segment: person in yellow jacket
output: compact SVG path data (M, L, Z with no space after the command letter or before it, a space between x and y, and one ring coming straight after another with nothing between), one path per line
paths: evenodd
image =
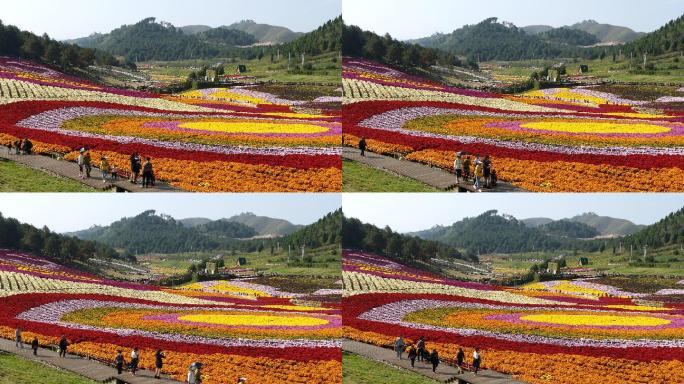
M482 162L476 162L474 174L475 181L474 184L475 188L479 190L481 187L481 179L484 175L483 170L483 166Z
M105 183L108 175L109 175L110 171L110 166L108 161L106 157L102 156L100 160L100 168L102 175L102 182Z

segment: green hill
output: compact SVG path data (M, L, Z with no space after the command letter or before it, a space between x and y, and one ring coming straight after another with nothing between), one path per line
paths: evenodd
M599 23L594 20L586 20L567 27L571 29L583 31L596 37L600 42L609 43L607 42L625 43L633 41L644 35L644 33L636 32L629 28L625 27Z
M646 226L635 224L628 220L604 216L600 216L594 213L584 213L567 219L562 219L567 221L585 224L594 229L602 236L623 236L635 233ZM519 220L527 226L531 228L536 228L540 226L555 222L553 219L540 217L541 218L531 218Z
M295 32L285 27L257 23L252 20L244 20L224 27L227 29L239 30L255 37L260 42L269 42L274 44L290 42L303 35L303 33Z
M302 226L293 224L286 220L272 218L264 216L258 216L249 212L233 216L224 220L224 221L242 224L254 229L257 234L263 236L279 236L288 235L302 228Z
M684 50L684 15L668 22L668 23L656 31L648 34L640 38L625 46L625 51L634 50L641 53L647 53L652 56L672 52L676 52Z

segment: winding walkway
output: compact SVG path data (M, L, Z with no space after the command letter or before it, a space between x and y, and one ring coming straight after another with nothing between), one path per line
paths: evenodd
M466 372L459 374L457 369L453 366L442 363L438 366L436 373L433 373L431 364L424 363L416 361L413 369L410 365L410 362L405 354L402 360L397 359L396 354L393 350L359 342L350 340L344 340L342 344L343 350L349 352L368 358L372 360L386 363L403 368L444 383L493 384L523 384L525 383L514 379L510 376L502 373L490 370L482 370L476 375L471 372Z
M161 379L154 379L154 372L143 370L138 371L138 374L134 376L129 372L124 372L119 376L114 368L106 365L98 361L80 357L75 355L67 354L66 358L60 358L57 352L46 348L39 348L36 356L34 356L29 345L24 345L25 349L20 349L16 347L14 342L6 339L0 339L0 350L8 352L29 360L56 367L66 370L98 382L106 383L145 384L177 384L178 382L165 376Z
M94 168L89 179L80 179L78 172L78 166L73 162L63 160L59 160L51 157L39 155L22 155L8 154L6 148L2 147L0 150L0 157L29 167L33 169L41 170L62 177L76 181L100 191L135 192L180 192L182 191L165 183L157 181L155 186L150 188L142 188L141 183L133 184L125 179L120 178L117 182L108 181L103 184L99 169Z
M362 157L358 149L349 147L344 147L342 153L343 159L354 161L378 169L386 170L404 177L410 178L439 189L447 191L450 190L466 192L478 192L472 184L463 182L456 183L455 175L440 168L430 166L407 160L402 160L388 156L366 151L366 156ZM494 189L482 189L481 192L522 192L524 191L508 183L499 181Z

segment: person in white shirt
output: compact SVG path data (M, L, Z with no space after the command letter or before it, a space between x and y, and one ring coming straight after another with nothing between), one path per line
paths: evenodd
M134 347L131 353L131 359L130 363L131 373L136 376L136 372L138 368L139 358L138 348Z
M481 357L479 351L479 347L475 347L475 349L473 353L473 366L475 375L477 375L477 374L479 370L481 361Z

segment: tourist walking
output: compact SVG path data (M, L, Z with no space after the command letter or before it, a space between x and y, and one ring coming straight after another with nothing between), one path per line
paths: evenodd
M481 179L483 176L483 166L482 162L476 162L474 174L474 187L478 190L480 190L482 186L481 183Z
M131 373L135 376L138 368L139 359L139 355L138 348L134 347L131 353L131 359L130 363Z
M186 382L189 384L201 384L201 370L202 364L199 362L193 362L190 366L188 370L188 373Z
M7 154L10 155L13 148L13 144L11 140L6 144L7 148Z
M22 332L20 328L16 328L15 333L15 347L22 349L24 348L22 338Z
M65 358L66 357L67 349L69 345L68 340L67 342L66 336L62 335L59 342L59 356L63 358Z
M23 152L28 155L29 155L32 153L33 143L27 138L26 137L23 141L22 148Z
M456 180L457 184L462 178L463 174L463 162L462 157L460 152L458 152L456 156L456 158L454 162L454 168L456 176Z
M464 161L463 164L463 173L464 181L468 181L470 178L471 161L470 156L467 156Z
M100 160L100 168L102 175L102 183L106 183L107 176L109 175L110 171L110 166L108 160L106 156L102 156Z
M408 349L408 357L411 363L411 366L413 369L417 355L417 351L414 345L410 345Z
M79 177L84 180L84 159L85 149L81 148L79 152L79 155L77 159L77 163L79 168Z
M475 347L475 349L473 353L473 367L475 375L477 375L480 367L481 361L481 357L479 351L479 347Z
M460 347L459 346L455 361L457 367L459 371L459 375L463 373L462 366L464 361L465 355L463 349Z
M158 349L155 354L155 376L153 376L157 379L161 379L161 371L163 367L163 360L165 357L161 349Z
M39 341L37 337L34 337L31 343L31 347L33 351L33 355L36 356L37 356L37 351L39 347Z
M124 363L125 365L125 360L123 355L122 350L117 350L117 354L115 357L114 361L117 371L118 374L121 375L123 371Z
M420 337L416 345L417 347L418 360L422 362L425 358L426 351L425 350L425 341L423 336L420 336Z
M147 157L145 162L143 166L142 177L142 187L145 188L151 187L153 184L153 166L151 162L151 158Z
M15 152L16 155L20 155L21 153L21 147L22 143L21 139L18 139L18 140L14 142Z
M363 157L365 157L365 151L367 147L365 137L362 136L359 142L360 155Z
M133 153L130 157L131 176L131 180L130 180L133 184L137 184L137 179L140 173L141 169L141 160L138 154L137 153Z
M83 162L86 178L90 178L90 176L92 168L92 160L91 155L89 151L86 151L84 155Z
M486 155L483 161L483 170L484 184L485 188L490 188L491 186L491 160L489 156L490 155Z
M433 348L429 356L429 360L432 365L432 369L433 373L436 373L437 366L439 365L439 358L437 350Z
M402 336L400 336L396 339L395 344L395 350L398 357L401 361L403 352L404 352L405 344L404 340Z

